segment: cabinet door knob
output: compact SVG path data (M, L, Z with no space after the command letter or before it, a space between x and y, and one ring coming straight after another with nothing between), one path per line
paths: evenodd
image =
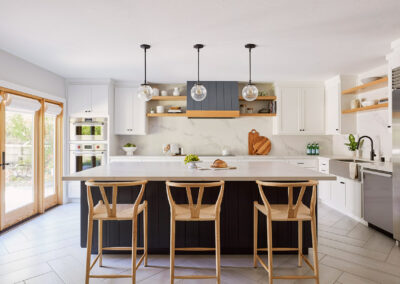
M337 131L339 131L338 127L336 130Z

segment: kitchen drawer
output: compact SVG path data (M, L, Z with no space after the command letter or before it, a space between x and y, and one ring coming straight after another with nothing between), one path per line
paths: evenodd
M320 172L329 173L329 158L319 158L319 170Z
M316 168L318 167L316 159L297 159L295 160L288 160L289 165L290 164L299 166L305 168Z

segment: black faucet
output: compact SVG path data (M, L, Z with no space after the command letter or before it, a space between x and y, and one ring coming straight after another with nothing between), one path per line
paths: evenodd
M368 138L370 141L371 146L370 159L372 162L374 159L374 158L376 155L374 151L373 145L373 141L371 137L364 135L365 136L361 136L358 140L357 145L357 149L359 149L359 147L360 143L363 138Z

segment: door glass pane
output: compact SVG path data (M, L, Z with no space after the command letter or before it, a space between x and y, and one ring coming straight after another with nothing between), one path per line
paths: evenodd
M52 195L56 193L55 184L55 133L56 117L51 115L45 115L45 138L44 142L45 146L44 152L45 156L45 197Z
M33 154L34 118L34 114L21 112L6 111L6 143L5 147L6 153L6 162L10 163L10 165L6 166L5 175L5 212L8 212L28 204L33 203L34 199L34 158Z

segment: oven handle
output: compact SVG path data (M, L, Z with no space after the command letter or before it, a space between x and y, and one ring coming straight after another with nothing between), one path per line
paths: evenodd
M95 156L99 154L104 154L104 151L94 152L96 151L91 152L77 151L72 151L72 154L76 156L90 155Z

